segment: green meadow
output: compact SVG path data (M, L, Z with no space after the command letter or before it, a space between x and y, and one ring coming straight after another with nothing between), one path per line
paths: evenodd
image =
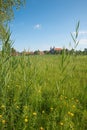
M0 0L0 130L87 130L87 48L84 47L85 52L77 51L78 44L82 41L82 45L85 47L85 43L87 42L86 36L87 32L86 29L87 21L86 23L84 17L82 17L83 25L84 29L79 31L79 26L80 22L79 20L76 26L75 32L71 31L72 42L69 43L69 49L73 48L70 50L62 48L61 53L51 50L49 54L47 50L43 55L38 55L40 51L37 51L32 55L25 56L25 51L22 53L17 52L13 47L13 40L11 40L12 37L20 39L23 42L18 42L19 46L26 46L26 43L30 44L31 43L36 46L41 45L41 43L45 43L43 47L48 43L54 44L59 38L61 43L61 36L68 38L66 33L67 28L72 28L71 21L76 19L85 14L86 10L85 1L81 2L67 2L63 3L64 1L58 3L58 8L56 3L51 1L47 2L47 1L43 2L37 1L37 2L30 0L29 6L27 3L26 9L31 9L23 11L18 15L14 12L25 4L25 0ZM14 13L16 14L17 20L13 24L10 22L14 17ZM34 30L42 29L43 32L33 31ZM11 37L12 30L14 30L13 36ZM46 43L43 39L47 39ZM60 32L56 31L60 29ZM29 39L26 39L28 35ZM66 43L66 39L63 43ZM77 39L81 38L80 41ZM82 7L83 4L84 10ZM25 45L22 43L25 42ZM71 18L72 13L72 20Z
M20 56L4 57L0 57L1 58L0 63L0 130L87 130L87 56L81 56L69 55L64 53L61 55L46 55Z

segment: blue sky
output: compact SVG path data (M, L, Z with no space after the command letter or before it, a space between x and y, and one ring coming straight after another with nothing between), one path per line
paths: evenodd
M14 19L10 24L11 29L12 33L12 39L14 42L14 48L18 51L23 51L24 49L32 51L38 50L49 50L51 46L52 48L53 46L58 47L64 47L68 48L71 41L72 45L72 48L74 45L70 34L72 31L73 35L75 30L76 24L79 20L80 21L79 36L78 38L79 40L80 41L77 49L81 49L82 50L85 48L87 48L87 0L26 0L26 5L19 10L15 10L14 13Z

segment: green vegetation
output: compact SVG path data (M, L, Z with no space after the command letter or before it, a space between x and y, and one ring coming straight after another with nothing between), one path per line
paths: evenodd
M85 56L78 56L76 57L67 55L63 53L62 55L47 55L37 56L39 55L33 56L14 56L7 59L7 56L5 60L5 57L0 60L0 129L3 130L3 129L10 130L14 129L15 130L86 130L87 128L87 57Z
M23 55L21 56L13 56L10 54L16 50L10 48L12 43L10 39L10 32L4 23L11 19L9 12L17 3L17 8L20 4L20 0L15 0L14 2L11 0L7 1L3 0L5 1L0 0L0 17L3 19L0 23L0 38L2 42L2 48L0 52L0 130L86 130L87 128L87 56L81 56L71 55L64 50L63 50L61 55L46 55L38 56L40 55L28 56ZM76 29L76 36L71 35L75 44L75 49L78 44L77 39L78 34L79 22Z
M25 1L26 0L0 0L0 40L2 43L3 39L4 41L7 34L9 26L8 25L8 21L12 20L14 16L14 12L13 8L16 7L14 8L19 9L21 5L24 5Z

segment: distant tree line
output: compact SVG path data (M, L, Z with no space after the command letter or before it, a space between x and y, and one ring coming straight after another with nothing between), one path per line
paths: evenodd
M11 50L11 54L12 56L23 55L27 55L25 56L32 55L51 55L49 54L54 55L61 55L64 51L66 54L75 55L87 55L87 48L86 48L82 51L83 50L78 50L70 49L72 50L66 49L62 49L61 51L55 50L53 51L49 50L39 51L41 50L29 51L25 51L27 50L20 52L19 52L15 49L12 47Z

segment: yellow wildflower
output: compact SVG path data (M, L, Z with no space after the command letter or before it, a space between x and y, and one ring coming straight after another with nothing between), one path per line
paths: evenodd
M41 90L39 88L38 93L41 93Z
M66 95L65 98L66 99L67 99Z
M44 130L44 128L42 127L40 127L40 130Z
M74 125L70 124L70 128L73 130L73 126Z
M2 118L2 115L0 115L0 118Z
M43 110L42 113L43 114L46 112Z
M9 84L7 87L9 88Z
M74 114L73 113L70 114L73 118Z
M50 110L53 111L53 107L51 107Z
M26 117L24 121L25 121L26 124L28 121L28 119Z
M63 122L60 122L60 125L63 126L64 125Z
M79 101L77 98L76 100L77 104Z
M76 108L76 106L74 105L71 107Z
M72 113L68 112L68 116L69 115Z
M68 115L72 116L73 118L74 114L70 112L69 112L68 111Z
M3 124L7 123L6 122L3 118L2 123Z
M25 107L24 105L24 109L27 110L28 108L27 104Z
M19 106L16 106L17 109L19 109Z
M1 105L1 108L4 109L5 107L5 105Z
M35 112L33 112L33 116L36 116L38 114Z

